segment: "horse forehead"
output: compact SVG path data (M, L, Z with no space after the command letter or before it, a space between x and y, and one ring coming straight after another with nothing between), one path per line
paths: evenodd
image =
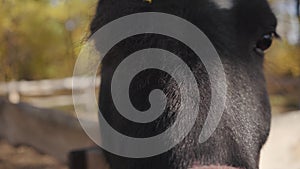
M219 9L231 9L232 8L234 4L233 0L209 0L216 5Z

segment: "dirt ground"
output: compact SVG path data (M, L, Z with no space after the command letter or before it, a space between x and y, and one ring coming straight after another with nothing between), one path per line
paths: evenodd
M59 163L57 160L50 156L38 152L32 148L27 146L14 146L10 145L7 141L0 139L0 169L67 169L67 166Z
M300 115L300 111L297 112L291 112L287 114L283 115L274 116L272 120L271 127L271 131L270 135L266 144L262 149L260 169L300 169Z

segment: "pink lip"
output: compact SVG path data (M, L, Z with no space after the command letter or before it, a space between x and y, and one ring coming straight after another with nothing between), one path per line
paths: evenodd
M231 167L227 166L195 166L189 169L241 169L239 168Z

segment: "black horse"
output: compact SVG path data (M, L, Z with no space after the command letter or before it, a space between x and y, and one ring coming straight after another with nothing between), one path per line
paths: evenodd
M185 139L172 149L162 154L146 158L126 158L107 152L105 154L110 165L111 169L157 169L222 168L259 169L260 150L266 141L269 134L271 117L269 101L266 89L263 71L264 51L270 47L273 37L276 37L276 19L266 0L154 0L150 1L136 0L99 0L96 15L91 24L91 32L95 33L99 28L116 19L126 15L142 12L162 12L178 16L192 23L202 30L210 40L219 54L224 67L227 81L226 107L218 127L207 141L203 143L198 142L200 131L207 116L211 97L211 86L207 72L203 64L189 47L175 39L167 36L155 34L141 34L124 39L113 47L107 54L103 60L101 68L101 75L102 81L100 89L100 109L104 117L114 129L126 135L139 138L150 137L161 133L173 124L176 117L180 103L180 87L168 73L154 69L145 70L136 75L130 85L130 100L136 109L142 111L147 110L150 106L148 99L149 93L154 89L160 89L167 95L167 105L165 111L158 119L146 124L130 121L120 115L113 103L111 92L111 84L114 71L121 62L129 55L142 49L153 48L165 49L173 53L185 61L195 75L200 92L200 103L199 114L195 124Z

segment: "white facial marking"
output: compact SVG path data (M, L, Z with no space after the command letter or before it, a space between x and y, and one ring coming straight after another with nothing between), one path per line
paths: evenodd
M217 7L219 7L221 9L231 9L233 6L233 0L211 0L213 3L217 5Z

